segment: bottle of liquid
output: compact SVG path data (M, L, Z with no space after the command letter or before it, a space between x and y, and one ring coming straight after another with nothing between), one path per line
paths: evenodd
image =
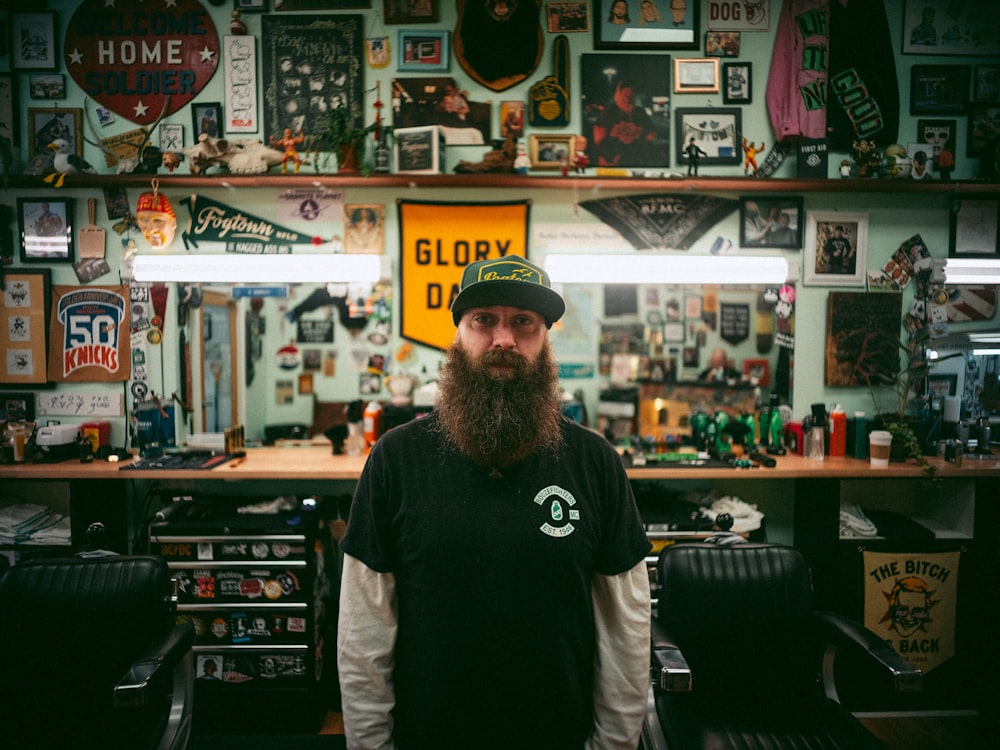
M18 424L14 426L13 445L13 460L17 463L25 462L25 450L26 436L24 424Z
M762 404L759 411L759 424L758 429L759 435L758 444L761 449L766 449L769 444L771 413L771 406L768 404Z
M805 457L814 460L823 460L825 453L825 427L827 416L824 404L812 404L812 414L809 424L809 428L805 436Z
M376 401L370 401L366 407L363 415L364 435L365 441L369 449L377 440L381 434L383 409L380 403Z
M846 412L840 404L836 404L830 414L829 424L830 440L829 456L834 457L842 457L846 456L847 441L847 421Z
M853 455L855 458L866 459L868 456L868 431L866 413L863 411L855 411L853 423L854 430Z
M767 453L777 455L785 455L785 450L783 444L783 426L780 405L780 396L773 392L770 397L770 402L769 407L770 413L768 429L769 435Z

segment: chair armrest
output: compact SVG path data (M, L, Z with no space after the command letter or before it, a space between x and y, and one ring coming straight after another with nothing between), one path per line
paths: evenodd
M898 693L917 693L923 690L923 673L895 651L891 646L857 621L834 612L822 611L813 613L822 635L836 645L851 644L859 648L883 668L890 673L894 690Z
M191 648L194 640L194 624L189 622L175 626L137 658L115 687L113 693L114 708L132 708L147 705L150 699L150 685L157 679L172 680L172 671Z
M680 649L659 622L653 619L651 630L651 668L653 672L652 679L654 684L661 689L668 692L688 692L692 690L692 677L690 668Z

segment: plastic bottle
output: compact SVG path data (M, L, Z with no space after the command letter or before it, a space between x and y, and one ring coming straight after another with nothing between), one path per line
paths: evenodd
M14 426L13 445L13 460L17 463L25 462L25 450L26 436L24 424L18 424Z
M847 419L845 410L840 404L836 404L830 414L829 426L830 436L830 442L829 455L832 457L842 457L846 456L847 443Z
M809 428L805 436L805 457L814 460L823 460L825 452L825 426L827 418L824 404L812 404L812 414L809 424Z
M780 406L780 396L773 392L770 397L770 415L768 427L768 445L767 452L771 454L780 455L784 455L785 451L783 444L783 427Z
M868 455L868 433L866 413L863 411L855 411L853 423L854 431L853 456L856 458L865 459Z
M370 401L366 407L363 414L364 438L366 443L369 448L377 441L381 434L383 410L381 404L376 401Z
M766 448L769 444L771 413L771 406L768 404L762 404L759 411L759 424L758 431L759 435L758 442L759 447Z

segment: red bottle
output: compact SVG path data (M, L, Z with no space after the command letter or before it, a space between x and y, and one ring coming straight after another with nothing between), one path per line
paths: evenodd
M829 441L829 455L832 457L841 457L846 456L847 438L847 423L846 412L840 404L837 404L831 412L829 420L829 428L830 434Z

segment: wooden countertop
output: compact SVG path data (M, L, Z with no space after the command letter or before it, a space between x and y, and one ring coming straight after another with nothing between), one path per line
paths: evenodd
M211 470L169 469L120 471L120 467L132 462L110 463L102 460L87 464L74 460L57 463L0 465L0 480L25 479L61 480L88 479L222 480L227 481L260 480L353 480L358 479L367 456L333 455L328 446L296 446L248 448L246 459L234 466L227 462ZM668 479L672 480L733 479L747 480L833 478L841 479L920 478L923 472L915 462L893 463L884 468L872 467L867 460L828 457L821 461L810 460L798 455L776 456L777 467L747 469L650 466L628 468L627 473L632 479ZM931 463L937 467L937 476L944 478L965 477L1000 477L1000 460L975 460L966 458L960 468L936 458L930 458Z

